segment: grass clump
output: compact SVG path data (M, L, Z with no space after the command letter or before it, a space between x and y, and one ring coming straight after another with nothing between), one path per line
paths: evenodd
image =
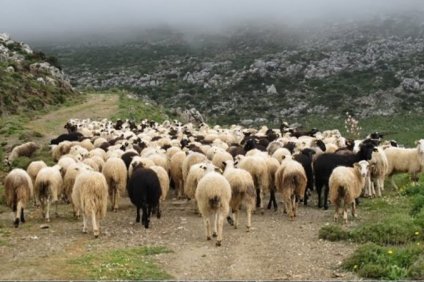
M394 280L417 277L424 272L418 267L424 262L416 263L418 260L424 253L424 248L415 244L411 244L403 247L385 247L372 243L368 243L358 248L350 258L346 259L342 264L342 268L358 273L362 277L373 279L385 279Z
M107 280L158 280L169 279L172 277L157 266L149 256L170 252L169 250L164 247L138 247L136 248L114 250L97 254L89 254L73 260L69 262L72 264L81 266L81 270L77 273L84 276L84 278Z
M339 225L326 225L319 230L319 238L322 239L330 241L334 241L347 240L349 237L349 232L345 230Z
M416 233L421 228L415 224L413 218L408 215L402 214L394 214L387 218L386 218L379 222L371 222L360 226L351 231L349 237L354 241L363 243L368 242L372 242L383 245L389 245L404 244L422 239L422 236L417 236Z

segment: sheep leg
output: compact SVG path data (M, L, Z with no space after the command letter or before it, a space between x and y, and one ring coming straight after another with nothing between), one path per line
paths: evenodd
M238 217L239 219L238 214L239 210L238 209L234 209L236 210L233 210L234 226L235 229L239 228L238 227ZM219 226L218 227L219 229Z
M213 231L212 235L213 237L217 237L217 225L218 213L216 212L214 213L213 226Z
M138 207L136 207L136 214L137 212L136 219L136 223L139 223L140 221L140 208Z
M355 219L357 217L356 212L356 206L355 202L356 201L352 202L352 215Z
M415 186L419 179L418 175L416 174L418 173L413 172L415 173L411 173L411 176L412 186Z
M234 226L234 219L233 219L234 217L233 212L234 214L234 210L232 210L232 214L229 214L226 219L227 219L227 222L232 226Z
M324 189L324 208L326 211L329 207L328 204L328 200L329 188L327 184Z
M247 231L248 233L251 229L251 220L252 210L249 208L246 209L247 217Z
M399 189L394 180L392 176L390 176L390 181L393 188L394 186L395 190L399 190Z
M261 200L260 189L257 188L256 191L256 207L259 208L261 204Z
M296 217L296 213L297 207L296 197L293 195L292 196L292 200L291 198L292 202L292 205L293 217Z
M161 201L159 201L156 208L156 215L159 220L161 217L160 202Z
M343 217L345 224L349 223L348 222L347 210L347 206L345 202L344 206Z
M338 220L339 215L339 211L341 204L341 200L342 199L338 198L335 203L335 208L334 221L337 222Z
M223 225L224 220L225 216L226 213L219 212L218 214L217 212L217 216L216 218L218 222L217 223L218 231L217 229L218 233L217 239L216 246L221 246L222 239Z
M147 207L146 204L143 204L142 207L142 223L146 229L149 227L149 212Z
M21 210L20 221L23 223L25 223L24 213L24 209L22 206Z
M94 210L93 208L91 215L92 221L92 222L94 237L97 238L98 238L99 234L99 228L97 224L96 215L95 211Z
M82 231L83 233L87 233L87 220L86 215L87 214L83 213L83 227Z
M316 188L318 197L318 208L321 208L322 207L321 196L322 185L320 184L316 184Z
M275 212L277 209L277 203L275 193L275 189L271 189L270 192L270 199L268 205L268 207L266 208L270 209L273 204L274 208Z
M47 222L50 222L50 215L49 217L50 209L50 199L47 199L46 211L45 218Z
M207 240L211 240L212 236L211 232L210 219L210 215L205 215L204 217L203 215L205 229L206 233Z
M23 206L21 201L18 201L16 211L16 217L14 223L15 228L17 228L19 225L19 221L22 216L21 212L23 211L22 205Z

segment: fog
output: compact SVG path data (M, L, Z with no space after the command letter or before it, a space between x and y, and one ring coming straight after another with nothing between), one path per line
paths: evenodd
M44 38L61 39L71 36L88 34L117 34L122 31L149 28L158 25L166 25L174 28L189 29L205 32L216 32L225 30L226 26L248 22L272 22L288 26L307 23L313 21L330 21L360 19L360 20L377 16L386 16L392 13L403 13L411 10L424 12L424 0L418 0L248 0L118 0L0 0L0 32L7 32L14 38L24 41L39 40Z

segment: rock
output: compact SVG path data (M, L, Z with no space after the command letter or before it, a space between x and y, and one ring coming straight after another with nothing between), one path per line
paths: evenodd
M275 86L274 85L273 83L271 86L267 86L267 90L266 88L267 94L273 95L277 95L278 93Z
M420 91L420 84L417 80L409 78L405 78L402 82L401 84L403 88L406 92L412 92L416 93Z
M40 224L40 229L48 229L49 227L49 225L47 224L42 224L41 226Z

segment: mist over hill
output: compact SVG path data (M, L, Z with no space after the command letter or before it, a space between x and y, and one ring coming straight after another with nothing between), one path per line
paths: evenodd
M283 119L297 119L307 116L319 115L337 118L348 111L359 117L400 114L410 111L422 111L424 106L424 6L421 1L408 0L366 1L303 0L298 2L268 0L199 2L183 1L178 3L162 0L153 5L145 1L126 0L120 5L109 3L103 5L95 0L78 12L82 5L79 0L72 5L60 5L53 1L44 1L50 8L39 13L58 22L56 27L39 18L33 28L21 29L12 25L19 37L28 37L30 43L47 53L57 57L65 72L69 74L72 84L79 89L100 89L119 88L130 89L140 96L164 105L177 113L194 108L203 114L208 121L226 123L241 122L246 125L263 123L276 124ZM57 18L64 11L79 13L79 22L66 14L60 22Z

